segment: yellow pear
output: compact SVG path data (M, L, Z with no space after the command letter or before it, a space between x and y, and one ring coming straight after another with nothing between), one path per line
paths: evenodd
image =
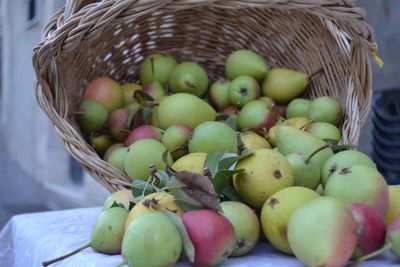
M388 186L389 192L389 202L388 209L387 213L385 217L385 224L388 226L395 218L400 217L400 185L390 185L392 186Z
M165 192L156 192L146 196L141 200L133 207L129 213L125 223L125 229L127 229L130 223L144 214L152 212L162 211L165 209L175 213L180 216L185 212L175 203L173 195L169 194Z
M319 196L319 194L312 190L304 187L296 186L288 187L281 190L272 195L264 204L261 213L260 220L264 234L271 244L279 250L288 254L294 254L290 248L287 237L287 227L291 216L294 212L296 210Z
M203 174L205 159L206 161L207 154L205 153L200 152L196 153L191 153L184 156L180 158L171 166L173 170L178 171L176 172L183 171L187 171L199 174Z
M257 149L253 151L254 154L242 160L236 165L236 169L244 169L244 171L234 176L233 181L235 190L244 200L247 203L253 208L260 209L268 198L273 194L279 190L293 185L294 181L292 170L288 160L280 153L271 149Z
M300 130L301 129L305 126L311 123L311 121L309 118L305 117L294 117L289 119L288 119L283 122L282 125L289 126L293 127Z
M272 147L271 146L266 139L259 135L253 132L249 131L241 134L241 139L245 146L248 150L252 151L256 149L265 148L269 149Z

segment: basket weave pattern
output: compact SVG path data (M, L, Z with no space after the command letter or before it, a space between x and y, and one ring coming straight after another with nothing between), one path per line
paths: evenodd
M312 98L328 94L341 102L345 115L341 127L343 136L342 143L357 144L361 128L367 117L370 107L371 91L371 71L369 59L369 50L376 50L372 28L367 24L365 12L348 0L276 0L264 1L216 0L212 1L188 0L124 0L82 1L70 0L65 7L57 12L44 29L41 42L34 48L33 62L37 77L36 90L37 101L62 138L66 150L99 182L110 191L123 187L129 187L130 183L126 176L103 161L89 145L76 124L72 112L78 109L82 93L89 81L97 77L108 76L121 83L138 81L139 64L148 53L159 52L174 56L180 61L187 60L196 61L207 69L210 81L225 77L224 62L231 51L244 48L251 49L261 54L271 67L281 66L296 69L310 74L322 68L323 72L314 77L305 96Z

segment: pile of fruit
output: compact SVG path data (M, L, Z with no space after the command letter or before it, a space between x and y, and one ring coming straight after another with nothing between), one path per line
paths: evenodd
M179 63L172 57L153 53L144 59L139 72L141 84L128 83L121 85L109 78L97 78L87 86L79 110L75 114L78 123L94 150L111 165L132 179L132 188L115 192L104 202L104 209L94 225L89 243L69 255L88 247L105 254L123 254L124 260L119 266L127 264L132 267L171 266L183 255L196 266L216 266L229 257L239 257L250 253L259 240L260 232L276 248L284 253L295 256L309 266L345 266L351 259L358 263L389 249L400 258L400 187L388 186L371 159L351 146L338 145L342 134L337 127L342 119L341 104L333 97L324 96L311 100L299 98L307 88L314 75L321 75L321 69L310 75L298 71L282 68L269 69L264 59L252 50L238 50L229 55L225 65L227 80L216 81L209 86L208 74L200 65L190 62ZM44 267L66 257L44 262ZM156 256L147 256L157 250Z

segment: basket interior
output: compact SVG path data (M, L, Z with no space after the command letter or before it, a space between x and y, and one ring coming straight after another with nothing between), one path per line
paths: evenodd
M304 13L298 10L264 9L257 8L231 9L201 7L175 11L158 11L138 17L127 23L119 19L110 24L96 40L82 41L73 51L61 55L58 60L60 79L68 103L56 108L68 108L64 111L59 111L60 114L67 114L77 109L84 89L88 82L97 77L108 76L120 82L138 82L138 70L143 57L154 52L158 52L175 56L180 61L195 61L201 64L208 73L211 82L225 77L224 64L227 56L234 50L244 48L251 49L261 54L271 67L281 66L300 70L310 74L323 67L323 72L312 79L310 86L305 95L310 98L322 95L331 95L340 101L344 110L344 123L350 118L346 102L351 91L348 87L350 67L347 51L342 50L336 40L318 16ZM70 122L77 127L71 116Z

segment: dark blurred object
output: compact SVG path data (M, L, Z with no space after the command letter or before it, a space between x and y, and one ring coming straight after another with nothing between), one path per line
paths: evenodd
M69 170L70 178L74 184L82 184L83 182L83 170L81 166L73 157L69 157Z
M400 184L400 88L382 90L374 93L372 101L372 157L376 164L378 169L386 179L389 184Z

